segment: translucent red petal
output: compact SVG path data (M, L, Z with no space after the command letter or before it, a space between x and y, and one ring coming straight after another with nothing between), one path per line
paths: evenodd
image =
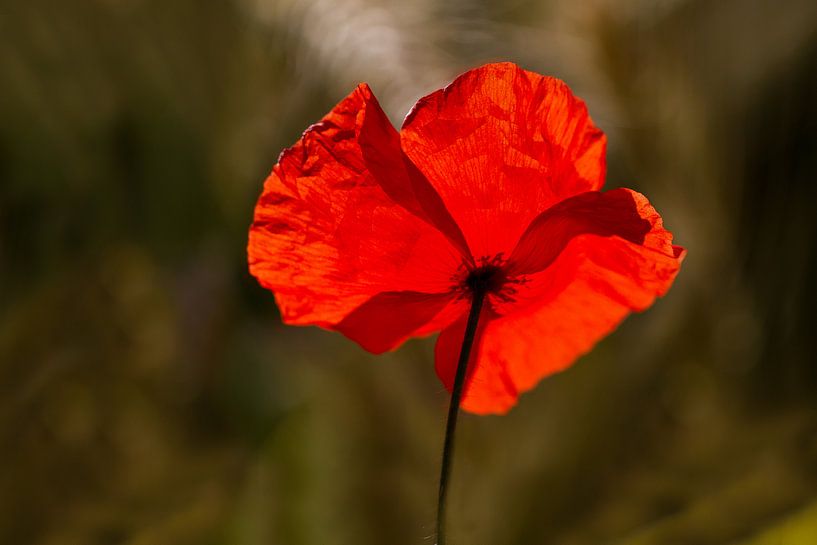
M685 251L672 245L672 235L663 228L661 219L643 196L629 190L617 190L604 193L588 193L565 201L533 222L513 254L515 271L524 275L527 282L517 285L513 302L494 301L489 312L484 313L470 365L462 407L475 413L504 413L515 404L520 393L529 390L544 377L567 367L616 327L630 312L644 310L668 290L678 271ZM437 371L447 388L451 387L464 329L464 319L442 331L435 350Z
M463 232L475 256L491 256L511 250L524 230L536 215L567 197L601 187L604 181L606 140L604 134L592 124L584 103L575 97L563 81L523 70L510 62L487 65L465 73L448 86L421 99L404 122L401 135L403 149L437 191Z
M350 319L349 315L381 293L402 293L445 294L450 300L451 274L462 261L462 249L457 245L458 230L441 204L428 197L424 180L406 169L397 134L367 87L363 84L333 109L321 122L311 126L294 146L285 150L266 182L256 207L248 248L250 270L263 286L273 290L285 322L293 324L314 324L333 329L347 319L342 331L364 346L389 349L414 332L402 326L399 336L376 328L352 327L369 305ZM408 309L418 308L413 295L404 302ZM403 300L397 295L389 296L398 311ZM387 173L383 173L383 164L391 165Z

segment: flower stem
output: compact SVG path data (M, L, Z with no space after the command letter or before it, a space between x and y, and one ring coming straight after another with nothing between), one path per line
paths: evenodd
M458 361L448 412L443 450L440 476L436 527L437 545L445 545L446 541L445 529L448 483L451 470L455 434L460 403L472 346L474 341L481 310L486 293L486 287L481 281L472 288L473 297Z

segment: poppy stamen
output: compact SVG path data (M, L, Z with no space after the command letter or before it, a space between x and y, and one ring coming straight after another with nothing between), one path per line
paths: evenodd
M485 296L491 296L492 300L506 303L514 301L514 296L517 291L516 285L527 283L527 279L523 276L510 276L507 272L507 262L502 253L492 256L484 256L476 260L476 265L463 263L452 278L454 284L454 291L458 292L461 299L473 299L477 293L481 293Z
M504 284L505 276L501 268L494 265L484 265L469 272L464 281L465 287L473 294L481 291L485 293L499 292Z

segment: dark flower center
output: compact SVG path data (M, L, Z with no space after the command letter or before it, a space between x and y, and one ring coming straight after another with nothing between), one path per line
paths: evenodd
M507 263L501 253L493 257L484 257L477 259L476 265L462 263L459 273L454 278L456 291L464 298L472 298L475 294L480 293L487 295L493 295L496 299L506 302L513 302L516 289L515 285L524 283L526 279L507 276Z
M465 278L464 283L464 287L472 293L482 292L480 293L499 292L506 281L506 276L502 268L492 264L480 266L470 271Z

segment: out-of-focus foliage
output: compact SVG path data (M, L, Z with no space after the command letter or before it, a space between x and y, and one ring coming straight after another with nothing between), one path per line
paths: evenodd
M505 59L567 80L611 138L609 186L626 185L648 193L690 255L669 297L627 323L573 368L544 382L505 417L462 417L451 501L451 543L486 545L812 545L817 538L817 353L812 314L817 299L817 5L814 1L571 0L213 0L13 0L0 7L0 536L0 543L72 544L391 545L431 543L438 461L447 396L434 375L430 340L412 341L396 353L373 358L337 334L280 326L272 299L246 273L244 247L254 201L278 153L360 81L369 81L395 121L418 97L483 61Z

